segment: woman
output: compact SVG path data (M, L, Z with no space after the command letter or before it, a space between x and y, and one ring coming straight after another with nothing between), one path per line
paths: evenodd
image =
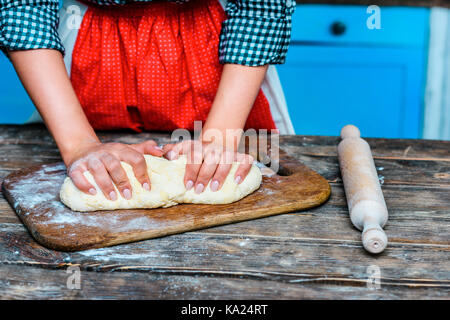
M119 162L124 161L132 165L135 175L145 189L150 190L151 186L143 154L175 158L181 154L187 154L189 159L184 180L187 189L193 188L200 194L208 184L213 191L219 190L230 169L230 160L242 162L234 177L237 183L242 182L251 167L251 157L238 153L235 139L227 134L244 128L265 129L276 129L285 134L294 133L275 68L268 66L284 62L290 37L291 17L296 2L290 0L231 0L227 2L215 0L152 1L100 0L82 1L66 0L61 9L58 30L58 0L1 0L1 30L0 41L2 48L9 56L23 84L55 140L74 183L83 192L95 194L96 190L84 177L83 172L89 170L105 196L112 201L117 199L114 183L123 198L129 199L132 195L130 184ZM203 122L201 138L159 148L153 140L134 145L115 143L101 143L93 129L108 129L157 130L168 131L180 128L192 130L195 120ZM223 139L211 139L206 133L213 130L222 134Z

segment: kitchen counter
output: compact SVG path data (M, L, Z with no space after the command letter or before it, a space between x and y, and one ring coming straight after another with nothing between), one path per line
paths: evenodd
M129 298L168 299L299 299L305 298L325 299L449 299L450 288L450 141L367 139L372 148L390 216L385 229L390 241L387 250L378 256L370 255L363 249L360 241L361 233L352 226L349 217L336 154L337 137L303 136L282 136L280 144L284 150L324 176L332 187L332 196L324 205L310 210L286 214L112 247L71 253L53 251L38 244L26 230L4 198L0 195L0 298L32 299ZM28 126L0 126L0 180L13 171L34 165L62 161L51 137L43 125ZM116 141L132 143L151 138L165 144L170 135L159 133L145 133L103 132L99 134L103 141ZM68 289L69 268L80 268L80 289Z

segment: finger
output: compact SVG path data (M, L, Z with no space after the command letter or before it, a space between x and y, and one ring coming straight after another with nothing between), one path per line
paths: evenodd
M191 153L190 151L187 155L187 161L184 179L184 183L186 187L187 190L190 190L194 185L203 162L203 156L201 152L195 152L194 148L192 148Z
M238 169L236 170L235 177L235 181L238 185L239 184L245 179L252 166L254 159L253 157L247 154L243 154L239 153L237 155L237 160L239 163Z
M150 140L139 144L131 145L132 148L139 152L143 154L147 154L159 157L161 157L164 153L162 148L158 146L156 142L152 140Z
M117 195L112 182L111 178L102 162L97 158L91 158L87 164L88 169L93 176L95 181L102 191L106 198L113 201L117 200Z
M174 152L174 149L178 144L166 144L163 148L164 157L165 157L170 160L176 159L175 158L176 154L175 151L179 150L178 149L178 146Z
M163 151L165 154L172 149L175 145L176 144L170 143L169 144L165 144L162 149L163 149Z
M131 193L131 186L125 171L122 166L118 158L108 153L104 153L100 159L105 167L117 188L124 198L128 200L131 199L132 194Z
M225 150L222 155L220 164L217 168L215 173L212 179L210 187L212 191L218 191L223 185L228 175L233 163L236 159L236 153L232 151L229 151Z
M84 170L80 168L81 169L75 169L70 171L69 175L73 182L76 187L81 191L87 194L91 195L95 195L97 192L95 188L87 179L84 175L83 172Z
M215 172L211 182L210 189L214 192L220 190L223 185L223 184L229 173L232 165L231 163L223 163L219 164Z
M151 185L150 180L148 175L147 164L143 155L143 154L133 149L130 149L120 155L120 160L121 160L131 165L135 176L144 189L148 191L151 189Z
M196 182L195 183L195 192L198 194L203 192L205 188L206 187L213 176L216 170L218 165L218 161L214 152L208 152L205 156L204 162L203 163L199 171Z

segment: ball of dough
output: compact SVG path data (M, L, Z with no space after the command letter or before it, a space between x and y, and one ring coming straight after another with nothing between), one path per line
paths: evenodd
M60 190L60 200L73 211L88 211L124 209L169 207L181 203L214 204L225 204L237 201L259 188L262 180L261 172L256 165L252 165L250 172L241 184L237 184L234 180L234 176L239 164L234 162L222 188L215 192L210 189L210 182L202 193L196 194L193 188L186 190L183 180L186 166L186 156L181 156L175 160L170 161L164 158L145 155L151 186L151 191L145 190L136 178L131 166L125 162L121 162L131 184L132 190L132 198L128 200L122 197L115 186L118 198L114 201L107 199L98 186L90 172L84 172L85 177L95 188L97 192L94 196L80 191L73 183L70 177L66 178Z

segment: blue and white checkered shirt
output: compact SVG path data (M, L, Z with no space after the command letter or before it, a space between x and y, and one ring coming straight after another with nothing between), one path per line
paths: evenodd
M295 0L229 0L226 9L228 17L223 23L220 37L219 56L221 63L229 63L252 66L284 63L290 39L291 29L291 18L295 8ZM0 49L5 50L24 50L46 48L58 50L64 53L64 49L57 32L59 0L0 0ZM93 3L101 5L124 5L130 0L89 0ZM190 0L166 0L181 3ZM144 2L153 0L133 0L135 1Z

